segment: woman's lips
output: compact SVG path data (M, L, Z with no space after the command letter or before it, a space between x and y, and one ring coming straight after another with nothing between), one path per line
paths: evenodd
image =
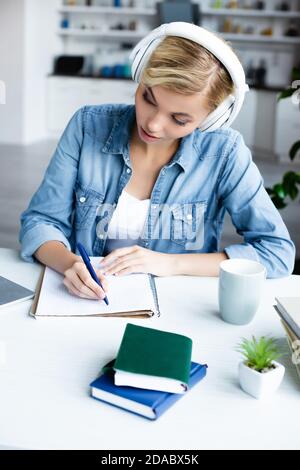
M157 140L160 138L152 136L149 134L141 127L141 129L143 137L144 137L149 140L151 139L152 140Z

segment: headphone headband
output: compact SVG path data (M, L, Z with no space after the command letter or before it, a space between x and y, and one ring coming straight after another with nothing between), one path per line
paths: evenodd
M227 97L223 103L209 115L199 127L203 131L212 131L221 127L226 128L230 126L237 116L242 106L245 95L249 88L245 80L245 74L241 63L229 46L213 33L199 26L185 22L172 22L163 24L153 30L144 37L133 49L129 57L133 80L139 83L144 69L152 53L164 38L168 36L176 36L188 39L201 45L213 54L224 66L228 72L234 84L234 94Z

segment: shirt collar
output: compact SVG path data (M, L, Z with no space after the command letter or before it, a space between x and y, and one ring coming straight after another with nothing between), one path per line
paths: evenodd
M122 154L125 161L131 167L129 152L129 139L133 125L136 119L135 110L135 105L129 105L116 119L109 136L102 149L103 152L110 153ZM195 139L195 130L191 133L181 139L179 147L170 163L166 167L170 167L176 164L180 165L183 170L186 171L193 161L196 156Z

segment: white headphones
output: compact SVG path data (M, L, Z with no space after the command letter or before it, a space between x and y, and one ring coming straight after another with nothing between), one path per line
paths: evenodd
M201 45L211 52L224 66L230 75L234 84L234 93L226 98L213 112L209 114L205 120L198 128L202 131L207 131L211 132L220 128L228 128L233 122L237 116L242 106L245 95L249 88L245 80L245 74L242 66L240 62L228 45L211 32L199 26L185 22L173 22L163 24L153 30L137 43L129 57L131 65L131 71L133 80L139 83L143 70L147 63L152 53L158 45L167 36L179 36L193 41Z

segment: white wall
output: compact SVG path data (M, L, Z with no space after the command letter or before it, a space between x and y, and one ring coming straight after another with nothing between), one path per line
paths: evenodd
M5 142L9 143L20 142L23 140L23 114L24 110L23 99L23 87L24 65L23 49L22 47L24 35L24 4L23 0L2 0L0 4L0 80L4 80L6 87L6 104L0 104L0 142Z
M60 0L0 0L0 79L6 83L6 105L0 105L0 143L27 144L47 137L46 124L46 76L52 69L52 61L55 54L59 53L61 45L56 33L58 17L56 9L60 4Z
M52 62L54 54L59 51L60 44L55 33L57 28L57 18L56 7L61 3L54 0L25 0L24 19L25 26L24 49L24 90L23 143L29 143L47 137L46 124L46 78L52 69Z

